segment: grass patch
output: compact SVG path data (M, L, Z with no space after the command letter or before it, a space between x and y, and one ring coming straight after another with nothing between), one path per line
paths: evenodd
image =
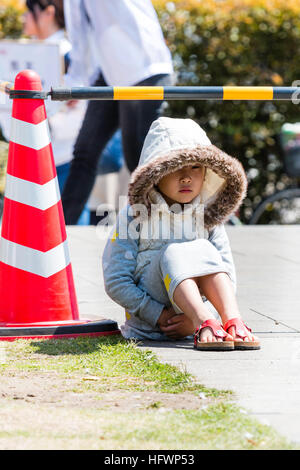
M160 363L153 352L139 348L134 342L128 342L116 336L97 338L82 338L63 340L49 340L19 341L0 345L5 358L0 365L2 376L0 387L2 392L0 448L13 449L154 449L290 449L296 448L271 428L258 422L234 404L230 392L211 389L195 382L191 375L173 366ZM35 389L29 388L23 395L9 394L14 379L17 384L32 383L44 390L39 401ZM124 398L123 407L115 408L110 402L106 407L102 404L113 396L118 398L118 394ZM184 410L181 402L192 396L197 397L196 406ZM173 407L169 407L166 397L173 397ZM87 398L97 397L90 406ZM7 392L3 393L5 382L9 383ZM71 401L79 397L82 393L82 402ZM144 399L147 394L152 394L148 403ZM132 408L128 410L130 399ZM174 408L174 396L177 403Z
M16 370L31 371L53 370L65 374L79 374L97 376L101 379L104 389L116 387L129 390L154 390L166 393L180 393L184 391L188 391L200 393L204 391L208 396L219 397L229 395L230 391L221 391L214 389L209 389L200 384L196 384L190 374L171 365L160 363L155 354L149 350L142 350L133 342L129 342L116 336L97 338L81 338L61 340L35 340L31 341L21 340L7 345L6 350L7 363L0 365L0 370L11 368L12 363ZM86 383L86 387L92 386L90 383Z
M21 406L18 402L2 409L2 416L11 417L3 421L0 437L0 448L13 449L23 448L30 449L82 449L125 450L131 449L140 450L185 450L189 449L208 450L236 449L247 450L288 450L294 448L269 427L258 423L250 417L241 413L235 405L228 403L219 403L210 406L204 410L178 410L161 412L161 409L126 412L106 411L98 409L68 409L58 408L49 413L48 407L42 406L37 408L32 421L33 406L27 407L28 419L24 421L12 422L20 414Z
M114 437L115 442L123 442L124 447L132 448L133 441L137 442L142 439L142 445L147 449L197 449L201 450L210 449L218 450L225 449L264 449L291 448L280 437L267 426L260 425L254 420L246 415L242 415L237 407L232 404L219 403L201 411L192 410L182 410L171 413L162 413L158 411L145 413L142 421L132 418L130 429L122 426L117 434L115 430L110 429L109 435Z

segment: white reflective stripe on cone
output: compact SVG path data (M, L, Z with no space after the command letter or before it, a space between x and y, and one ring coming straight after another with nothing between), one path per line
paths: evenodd
M13 118L11 118L11 130L10 141L36 150L39 150L43 148L48 145L51 141L48 123L47 119L38 124L27 123L27 122Z
M7 240L1 237L0 242L0 261L10 266L38 275L47 278L67 267L70 263L70 258L67 240L59 245L46 252L42 252Z
M59 202L61 198L57 177L42 185L35 183L7 174L6 176L5 197L17 202L31 206L42 210L46 210Z

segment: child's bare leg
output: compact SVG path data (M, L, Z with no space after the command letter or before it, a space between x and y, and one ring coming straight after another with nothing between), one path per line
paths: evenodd
M193 323L195 331L204 321L210 319L215 319L214 315L210 311L204 304L200 294L197 282L197 278L191 278L183 281L176 287L173 294L173 298L176 304ZM214 341L222 341L222 339L214 336L211 329L208 327L201 330L200 340L209 342Z
M223 324L227 321L233 318L241 318L232 282L226 272L220 272L196 278L197 280L197 284L202 294L211 302L218 312L220 314ZM248 336L244 341L252 341L258 339L249 332ZM228 332L231 336L235 337L235 327L231 327Z
M222 319L223 323L232 318L241 317L237 303L236 297L234 291L232 282L226 272L219 272L203 276L197 278L197 283L201 293L211 302L218 312Z

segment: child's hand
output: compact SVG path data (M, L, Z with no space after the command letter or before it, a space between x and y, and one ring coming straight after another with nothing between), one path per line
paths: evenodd
M191 335L195 332L195 328L192 320L182 313L183 314L176 314L167 320L167 325L160 326L160 328L166 335L172 339L179 339Z
M168 322L176 313L173 307L168 307L170 308L165 307L162 312L157 322L157 324L160 328L168 326Z

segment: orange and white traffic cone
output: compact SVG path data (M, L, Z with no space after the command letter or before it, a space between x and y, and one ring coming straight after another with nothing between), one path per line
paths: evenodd
M19 98L15 97L13 103L11 133L8 160L0 245L0 340L12 340L18 338L43 338L110 334L119 333L117 325L114 321L102 319L96 322L80 320L79 316L62 206L54 162L45 107L43 99ZM19 90L42 91L40 78L34 71L26 70L16 76L14 89L17 95Z

